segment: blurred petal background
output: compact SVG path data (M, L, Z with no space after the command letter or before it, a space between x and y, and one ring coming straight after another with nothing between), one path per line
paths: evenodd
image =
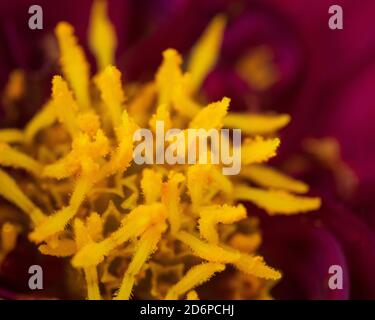
M263 240L261 251L275 267L283 270L284 276L271 293L276 299L375 299L375 206L373 200L375 193L375 131L374 127L375 105L373 96L375 79L375 37L374 28L375 2L371 0L316 0L312 1L286 0L109 0L109 15L116 28L118 38L117 61L126 80L146 81L151 78L161 60L163 50L172 46L185 55L215 14L222 12L229 18L218 63L204 83L204 93L210 101L226 96L232 97L232 104L237 110L255 112L271 110L291 114L292 123L283 130L281 151L274 161L288 172L308 182L314 192L323 198L323 206L318 212L292 217L269 217L252 207L248 210L260 217ZM39 1L43 9L44 29L31 31L28 27L28 8L35 2L26 0L5 0L0 2L0 88L4 88L10 72L15 69L26 69L26 98L18 102L23 113L9 117L2 104L0 120L1 126L22 126L49 95L51 77L57 67L57 47L52 33L57 21L65 20L74 25L81 43L85 45L91 0ZM36 253L26 249L27 243L25 238L19 242L17 250L9 256L0 270L0 286L21 291L24 279L5 279L4 275L14 268L20 256L27 261L27 265L39 258ZM327 269L334 264L342 265L344 272L344 289L333 291L327 287ZM330 30L328 26L328 8L334 4L341 5L344 11L344 30ZM57 283L53 277L54 268L63 268L54 259L44 257L52 267L45 283L53 295L63 284Z

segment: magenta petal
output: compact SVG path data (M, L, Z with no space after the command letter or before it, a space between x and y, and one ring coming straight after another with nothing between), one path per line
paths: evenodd
M348 268L345 256L342 247L335 237L326 228L315 226L309 221L299 217L294 218L292 217L279 217L270 219L267 223L262 224L263 236L264 241L261 250L262 254L267 258L267 262L273 266L280 269L283 273L284 277L272 292L275 297L281 299L348 299L349 295L350 285L348 277ZM328 286L328 280L329 276L328 271L331 265L341 265L344 271L344 285L343 290L331 290Z
M205 92L210 100L216 99L218 94L212 96L212 88L216 82L217 86L225 88L225 94L235 99L232 104L232 108L237 109L250 109L254 112L254 106L265 108L271 108L274 110L289 96L291 88L296 84L297 77L301 70L302 54L296 30L291 29L289 23L282 16L277 14L273 9L259 4L249 5L241 14L240 14L228 24L224 37L221 57L214 73L219 70L222 73L225 69L228 78L233 78L238 61L249 53L262 46L270 50L273 57L273 62L277 67L277 82L266 90L262 91L246 83L241 79L234 81L229 80L224 75L214 81L210 75L207 80L204 87Z
M284 277L275 288L273 292L276 298L291 299L375 299L375 250L375 235L368 225L358 218L356 214L333 202L327 198L323 198L323 207L317 212L310 213L306 216L286 217L269 217L263 218L262 229L264 242L261 249L262 254L267 257L268 263L284 271ZM330 266L335 264L342 267L344 274L344 290L330 290L327 285L329 276L328 271Z
M37 248L24 237L19 237L16 248L11 252L7 256L0 266L0 298L12 299L43 298L53 298L55 297L64 298L68 297L67 292L66 270L67 266L67 260L57 258L50 256L42 255ZM28 282L31 275L28 272L30 265L40 265L43 271L43 290L38 290L34 291L29 288Z
M335 203L331 203L326 200L326 206L322 209L321 218L324 224L329 229L339 242L343 248L349 269L351 288L350 299L375 299L375 250L375 234L366 223L361 220L354 214L347 209Z
M149 79L151 75L160 63L162 59L162 52L166 49L173 48L184 54L187 52L198 38L213 16L217 13L225 11L228 6L233 2L237 2L237 0L210 0L206 1L186 0L182 1L173 1L174 9L169 11L153 29L126 54L120 62L121 69L124 70L124 76L131 80L136 80Z

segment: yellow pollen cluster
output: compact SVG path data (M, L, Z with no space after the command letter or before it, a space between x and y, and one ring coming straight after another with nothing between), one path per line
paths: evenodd
M84 51L77 42L73 27L64 21L56 26L56 36L60 47L62 76L53 76L51 97L23 130L9 129L0 130L0 193L16 217L22 213L29 217L29 223L24 228L17 220L7 219L0 227L0 262L15 248L18 234L29 230L28 237L39 249L42 254L64 258L69 256L77 284L81 283L87 299L129 299L133 297L151 299L184 299L195 300L200 297L200 286L205 283L209 291L211 280L217 273L231 271L238 282L229 297L242 298L239 289L243 281L252 281L258 289L251 294L256 298L268 297L268 290L281 276L281 272L267 265L262 257L255 253L262 239L256 220L246 208L243 201L250 202L272 214L294 214L318 209L321 199L297 195L308 192L308 186L266 165L267 160L275 156L280 142L276 131L286 125L290 120L288 115L255 115L230 112L230 99L224 98L220 101L208 104L197 95L202 82L214 66L218 56L225 26L225 17L215 17L193 49L185 72L182 68L182 57L175 49L166 49L163 54L163 60L152 82L143 84L122 83L120 71L114 66L116 35L107 15L105 1L94 1L90 26L89 45L96 58L99 72L90 79L90 70ZM156 120L164 120L167 126L184 129L193 128L240 128L245 138L242 147L242 170L238 176L224 176L219 165L208 164L178 165L159 164L140 166L133 162L133 134L140 127L147 127L153 130ZM8 88L8 96L16 96L19 90L13 85Z

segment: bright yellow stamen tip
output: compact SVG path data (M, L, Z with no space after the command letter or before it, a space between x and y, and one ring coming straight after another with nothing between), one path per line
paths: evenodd
M190 128L203 129L208 130L212 128L220 129L223 125L223 120L227 112L230 102L230 98L223 98L222 100L214 103L209 104L209 105L201 110L194 118L191 122L189 126Z
M240 129L245 134L251 135L262 134L268 134L276 131L286 126L290 121L290 116L285 114L277 115L267 115L240 113L235 113L231 112L233 113L228 113L224 120L224 126L231 128L236 128Z
M160 200L161 195L162 181L162 174L153 170L149 169L144 169L143 172L143 176L141 182L141 186L145 201L146 204L150 204Z
M190 291L187 293L186 300L199 300L199 297L196 291L195 290L191 290L193 291Z
M296 196L281 190L266 190L248 187L246 186L236 186L234 193L237 199L240 200L250 201L266 211L271 215L278 214L293 214L306 212L319 209L321 203L321 199L316 197L308 197Z
M159 95L158 105L164 104L168 106L172 103L175 87L182 79L182 72L180 67L182 63L182 58L176 50L172 49L168 49L163 52L163 61L156 75L156 84Z
M54 76L52 82L52 89L53 105L56 109L56 113L58 116L59 121L66 125L67 129L72 137L76 136L78 132L78 127L76 121L76 116L79 108L73 96L66 83L61 76Z
M74 29L68 22L60 22L56 28L56 35L58 40L61 53L61 66L65 77L69 82L74 92L76 98L80 106L86 109L90 106L89 87L89 66L83 50L78 44L75 36L74 35Z
M92 7L90 19L89 34L89 45L91 50L95 56L98 68L101 70L108 66L113 64L115 59L115 52L117 44L117 40L115 30L108 16L107 9L107 1L103 0L95 0Z
M151 118L149 122L149 125L151 129L155 132L156 130L156 121L163 121L164 123L164 129L167 130L171 129L172 127L172 123L170 115L170 113L166 104L162 104L157 107L156 112Z
M301 181L292 178L273 168L267 166L261 165L250 165L241 169L240 175L245 178L247 178L259 185L263 187L278 189L281 189L297 193L306 193L309 189L308 185Z
M180 197L180 184L184 182L185 178L183 174L173 172L170 172L168 181L163 184L162 191L162 201L165 205L167 209L169 222L170 222L171 232L174 235L179 231L182 221Z
M226 18L222 15L218 15L212 20L207 28L192 50L187 69L191 77L191 88L193 92L197 91L201 86L207 75L215 65L219 56L226 22Z
M125 100L125 96L122 88L121 77L121 73L116 67L112 66L108 66L95 78L95 82L99 89L101 93L101 97L103 101L108 109L109 116L112 122L113 128L115 128L121 124L121 118L122 112L124 108L123 105Z
M218 223L231 224L243 219L247 216L246 210L244 206L238 205L237 207L225 205L223 206L211 206L202 208L200 213L199 228L201 236L206 239L206 240L215 244L219 243L219 235L216 226Z
M240 253L233 250L228 250L221 247L217 245L208 243L201 240L184 231L182 231L175 237L179 240L189 246L192 250L195 255L203 259L213 262L227 263L231 263L237 261L240 257Z
M224 265L217 263L205 263L192 267L178 283L173 286L168 292L165 299L168 300L175 300L190 290L198 286L207 281L216 273L221 272L226 269Z
M104 224L103 226L103 221L98 213L94 212L87 218L87 220L86 225L88 233L91 239L95 241L98 241L102 239Z
M268 279L277 280L281 278L281 273L278 271L266 265L262 257L258 256L254 257L249 255L245 255L243 254L239 260L234 263L234 264L238 269L247 274L254 275L261 278Z
M73 255L76 251L76 245L74 241L70 239L59 239L57 242L52 245L50 243L44 244L39 246L39 250L42 254L49 255L57 257L67 257Z
M259 232L258 232L247 235L239 233L234 235L231 238L229 243L231 247L238 250L242 252L246 252L250 253L253 252L258 249L259 245L261 244L262 240L261 236Z
M278 138L274 138L266 139L262 137L258 136L254 139L249 138L245 140L242 146L242 164L244 165L256 163L260 163L265 162L276 155L276 151L280 144L280 140Z

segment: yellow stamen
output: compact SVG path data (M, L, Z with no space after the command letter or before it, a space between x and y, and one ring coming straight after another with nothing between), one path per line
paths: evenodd
M226 23L226 18L222 15L217 15L211 22L192 50L187 69L191 76L191 88L193 92L197 91L201 86L206 77L215 65L218 59L223 38L224 31Z
M229 177L223 175L217 167L209 165L201 165L197 164L189 167L187 174L187 185L189 193L192 203L192 208L194 212L197 212L200 207L203 206L212 204L212 199L215 195L220 194L224 198L231 198L233 190L232 182L227 178Z
M358 177L351 167L343 160L340 148L340 143L337 139L330 137L319 139L315 139L311 138L307 139L303 142L303 148L316 159L326 168L332 171L335 179L338 191L345 199L352 196L358 185Z
M240 258L240 253L233 250L228 250L221 247L217 245L208 243L200 240L192 235L184 231L182 231L177 234L176 238L190 247L195 255L201 258L212 262L229 263L234 262Z
M52 101L50 101L44 105L40 111L29 121L25 128L24 135L25 133L25 138L28 143L31 143L36 134L43 129L47 128L55 122L57 118L57 111Z
M249 135L264 134L268 134L276 131L283 128L285 126L290 122L290 116L285 114L277 115L263 115L257 114L239 113L235 113L231 112L233 113L228 113L224 120L224 124L226 127L233 128L241 129L242 133Z
M281 214L286 214L286 215L306 212L319 209L321 202L320 198L314 197L308 197L296 196L281 190L266 190L244 186L236 186L234 192L235 197L239 200L251 201L252 202L261 208L267 211L270 215Z
M173 286L168 292L165 299L168 300L176 300L187 292L196 287L207 281L216 273L221 272L225 269L225 265L217 263L205 263L192 267L178 283Z
M85 275L88 299L110 298L113 290L120 287L115 299L129 299L133 290L136 298L148 297L174 299L181 298L198 299L198 294L193 289L230 264L240 270L227 274L231 277L228 285L234 288L234 297L269 298L269 289L282 273L266 265L262 257L256 255L262 237L255 218L247 218L246 208L238 201L249 201L273 214L293 214L319 208L320 199L296 196L289 192L307 192L308 186L262 164L275 155L280 142L275 133L291 120L287 115L260 115L240 113L228 113L230 98L211 103L197 92L218 59L226 20L222 15L214 18L194 48L186 72L180 55L174 48L163 51L163 60L153 81L146 83L127 83L125 97L120 71L113 66L117 36L109 20L106 0L95 0L91 12L89 45L96 58L99 73L92 79L97 89L90 82L89 68L83 49L79 46L72 26L63 21L56 28L61 57L61 68L65 78L54 76L52 83L52 97L26 126L24 130L12 129L0 130L0 165L26 169L37 176L10 171L15 178L0 169L0 196L11 203L4 206L0 220L4 222L1 229L0 260L15 247L17 235L21 228L7 222L21 208L31 219L29 239L39 244L39 252L61 258L71 256L71 264ZM200 144L197 153L188 153L188 164L145 164L141 167L133 163L134 135L139 126L155 131L157 120L164 121L164 130L179 128L182 132L178 139L166 137L168 147L178 140L178 153L193 146L193 139L186 139L189 128L198 129L199 140L209 129L238 128L250 138L244 141L242 151L243 171L236 177L224 175L222 164L205 164L204 159L213 160L213 154ZM243 64L254 89L263 90L273 84L275 74L268 65L272 57L263 51ZM3 101L6 108L12 108L24 93L24 75L18 71L11 75ZM326 156L321 159L331 165L338 159L331 143ZM249 180L265 189L240 185L243 180ZM244 294L245 279L251 282L251 291ZM220 142L234 144L225 134L220 137Z
M278 271L266 265L262 257L258 256L252 256L243 254L239 260L234 263L234 264L238 269L247 274L254 275L261 278L268 279L277 280L281 278L281 273Z
M264 46L260 46L244 56L239 62L236 69L239 75L252 87L260 91L266 90L276 83L278 79L279 75L278 71L273 61L273 53L270 48Z
M12 71L9 75L8 81L5 88L5 92L4 94L6 98L12 101L17 100L22 97L23 94L25 90L25 73L21 70L16 69Z
M20 227L14 224L7 222L5 222L2 226L0 233L0 266L9 253L13 251L16 248L18 235L21 231Z
M124 201L121 205L122 208L127 209L133 209L137 206L137 202L139 197L140 191L139 193L138 185L137 181L138 177L137 175L130 175L132 176L128 176L123 179L123 186L127 187L131 192L131 195L127 198Z
M247 178L254 182L263 187L278 189L281 189L297 193L305 193L309 191L308 185L301 181L292 178L275 169L268 166L260 165L250 165L252 166L243 167L241 170L240 175L245 178Z
M129 213L122 222L122 226L116 231L112 233L109 237L98 243L92 243L86 246L76 254L72 261L73 266L78 267L84 267L92 265L96 265L103 261L104 257L108 255L113 249L128 241L129 239L140 235L149 227L165 220L166 216L166 209L161 203L155 203L150 205L140 205Z
M161 237L162 232L165 231L166 227L164 223L160 225L156 225L147 230L142 236L139 241L139 245L133 258L125 274L117 296L114 298L117 300L127 300L130 298L131 294L134 284L136 275L140 272L143 266L157 247L157 245Z
M133 120L126 111L123 111L122 116L122 122L120 126L116 129L116 134L119 140L119 144L116 150L112 155L110 161L105 164L102 168L99 176L99 180L107 177L115 173L123 173L129 166L133 158L133 135L138 127Z
M1 142L8 143L16 143L23 142L25 137L23 131L16 129L1 129L0 132L0 144Z
M49 255L57 257L67 257L73 255L76 251L76 245L74 241L70 239L59 239L57 242L52 245L50 243L44 244L39 246L39 250L42 254Z
M169 112L166 104L163 104L158 106L155 114L153 114L149 122L149 125L151 129L155 132L156 130L156 121L163 121L165 130L170 130L168 129L172 128L172 124L170 114L170 112Z
M169 175L168 182L164 183L162 189L162 201L165 205L167 209L168 213L168 217L170 224L171 228L171 232L174 236L179 230L182 222L181 212L180 195L180 190L179 185L186 180L185 179L184 175L180 173L176 173L172 171Z
M97 65L99 70L101 70L108 66L113 64L115 59L115 52L117 44L116 32L108 16L107 7L107 1L103 0L95 0L92 6L90 19L89 32L89 45L91 50L95 56Z
M130 116L134 118L136 123L141 126L144 126L148 121L149 116L148 111L152 106L153 101L155 97L156 92L155 83L151 82L144 85L140 88L140 92L134 97L132 101L129 102L128 108Z
M24 169L28 171L37 176L39 175L42 169L42 165L27 155L22 153L6 144L0 142L0 165L5 166Z
M101 300L101 294L100 296L99 286L98 275L96 267L89 267L84 269L87 286L87 291L88 291L87 295L87 299L90 300Z
M46 177L50 177L58 179L69 177L75 174L83 173L85 170L90 172L90 174L97 173L99 165L94 160L99 160L109 152L109 142L103 131L99 129L93 137L91 137L86 133L79 133L73 140L72 147L72 151L63 158L51 164L45 166L42 174ZM100 179L93 174L91 178L93 183L98 181ZM87 128L85 129L91 130L91 128Z
M78 105L74 99L72 94L68 87L67 83L65 82L61 76L54 76L52 82L52 90L53 104L56 109L56 111L59 121L66 125L68 131L72 138L76 136L78 132L78 127L76 122L76 118L78 110Z
M18 235L20 231L20 228L12 223L7 222L3 224L1 231L1 245L2 253L6 254L10 252L16 247Z
M60 22L55 29L56 35L59 43L61 58L60 63L65 77L69 82L74 92L76 98L79 104L82 108L86 109L90 106L89 87L89 66L83 50L78 44L75 36L74 35L74 29L68 22Z
M87 230L90 237L93 241L98 241L102 239L103 235L103 227L104 229L103 221L99 214L95 212L92 212L88 218L87 217L86 226Z
M203 259L213 262L230 263L234 265L242 271L248 274L252 274L265 279L277 279L281 277L281 273L266 265L261 257L257 256L254 257L229 248L222 248L216 245L206 243L185 232L180 232L177 236L178 239L191 247L195 255Z
M125 96L122 88L121 77L121 73L116 67L112 66L108 66L95 78L95 82L101 93L101 97L105 104L108 108L108 112L114 128L118 127L121 123L121 117L123 109L123 105L125 100Z
M10 177L7 173L0 169L0 195L18 207L25 213L28 215L35 225L37 225L44 221L45 217L41 211L22 191L18 186L14 180L14 179Z
M230 98L223 98L221 101L209 104L209 105L201 110L194 118L191 122L189 126L190 128L203 129L208 130L212 128L220 129L223 125L223 120L227 112L230 102Z
M243 144L241 153L242 155L242 164L244 165L256 163L260 163L265 162L276 155L276 150L280 144L280 140L278 138L274 138L266 139L262 137L258 136L254 139L246 139Z
M159 97L158 101L158 105L162 105L164 104L168 106L172 103L175 87L182 79L182 72L180 66L182 62L181 57L176 50L172 49L168 49L163 52L163 61L156 75L156 84Z
M262 241L261 236L259 232L258 232L247 235L239 233L232 236L229 242L229 243L231 247L238 250L242 252L246 252L250 253L253 252L258 249L258 248Z
M144 169L142 175L143 173L143 176L141 182L141 186L145 201L146 204L150 204L159 201L161 196L162 180L162 174L153 170L149 169Z
M219 240L219 236L216 225L219 223L230 224L234 223L245 218L247 214L244 206L240 205L236 207L227 205L221 206L216 205L216 206L203 207L200 213L199 226L200 233L203 238L212 243L218 244Z
M84 271L87 285L87 294L88 300L99 300L101 299L99 287L98 276L96 266L90 266L85 268L84 267ZM76 244L78 249L82 248L85 245L92 242L92 240L88 233L88 231L81 220L75 218L74 227Z
M173 101L173 105L176 111L180 114L190 119L194 118L201 110L202 108L203 107L192 98L189 95L187 91L188 84L184 83L189 79L183 82L178 86L177 85L174 92Z
M187 293L186 300L199 300L199 297L196 291L195 290L191 290L193 291L190 291Z
M37 226L33 232L29 236L32 241L39 243L43 241L52 236L58 232L63 231L68 222L73 218L88 193L93 185L92 176L83 176L78 179L76 186L74 190L68 206L59 210L59 211L48 217L41 225Z
M96 136L94 135L100 135L104 136L103 132L100 128L100 120L97 114L91 111L87 112L78 114L77 119L77 124L79 129L84 133L85 133L91 137L91 138Z

